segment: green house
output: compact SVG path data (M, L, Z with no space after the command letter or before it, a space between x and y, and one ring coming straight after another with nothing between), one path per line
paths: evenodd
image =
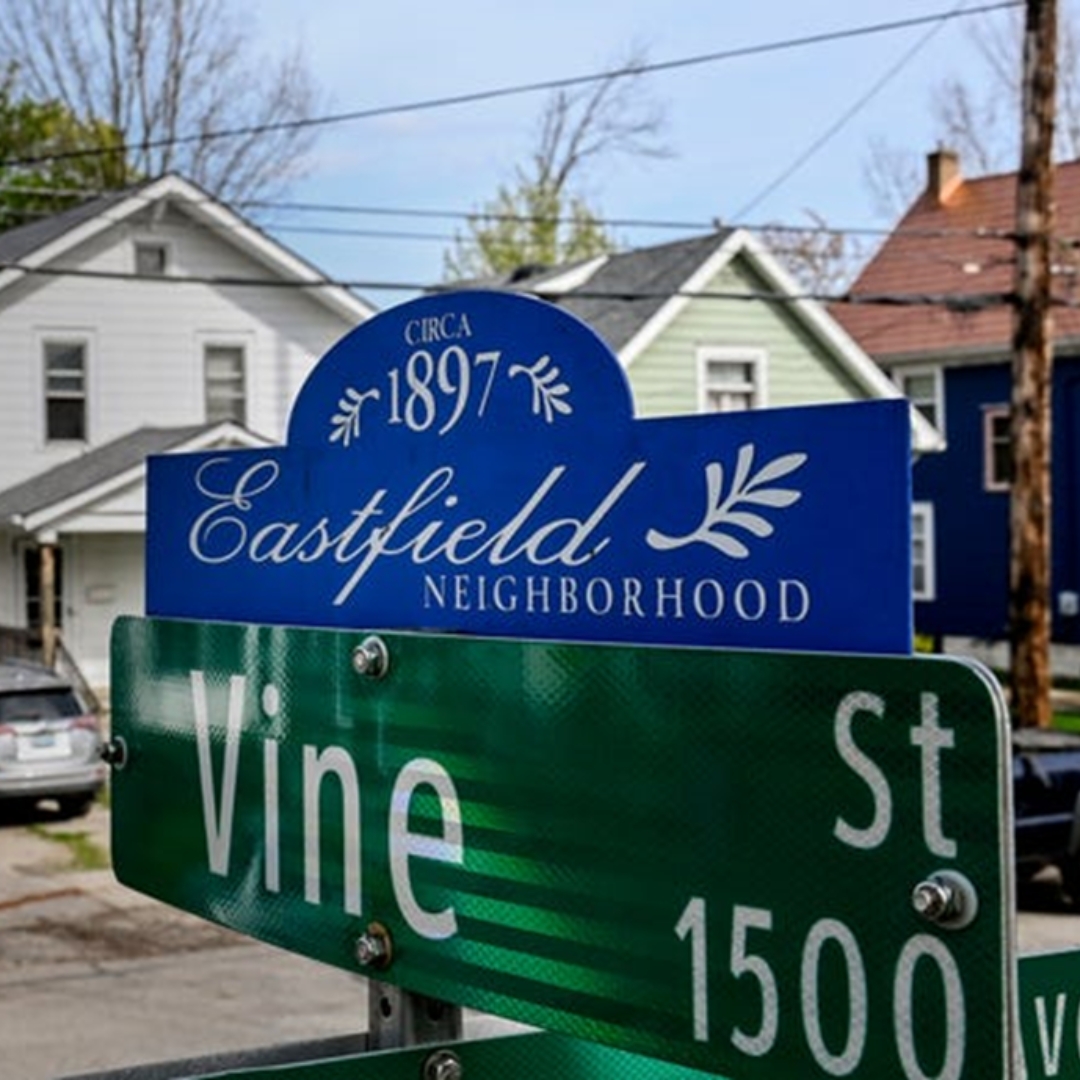
M819 303L805 297L794 279L752 234L742 229L725 229L711 234L608 255L563 268L523 268L497 284L545 298L578 316L600 334L623 364L633 389L637 414L641 417L900 397L900 391ZM940 436L914 409L912 415L913 451L940 450Z

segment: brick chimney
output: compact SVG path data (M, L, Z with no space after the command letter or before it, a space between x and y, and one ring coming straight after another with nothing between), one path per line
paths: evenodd
M938 206L943 205L948 198L962 181L960 169L959 155L955 150L939 148L927 155L927 193Z

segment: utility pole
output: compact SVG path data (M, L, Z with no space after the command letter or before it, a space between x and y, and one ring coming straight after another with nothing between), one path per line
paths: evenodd
M1010 505L1010 683L1012 716L1015 725L1049 727L1052 718L1050 654L1051 396L1052 376L1051 251L1053 227L1053 144L1056 78L1057 0L1027 0L1024 31L1021 159L1017 182L1015 306L1013 345L1011 430L1014 469Z

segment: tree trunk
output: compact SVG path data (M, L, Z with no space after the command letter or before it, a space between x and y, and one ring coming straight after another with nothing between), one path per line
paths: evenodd
M1050 474L1052 352L1051 290L1051 240L1053 225L1053 172L1052 157L1056 62L1056 0L1027 0L1025 23L1021 161L1017 184L1016 267L1011 433L1014 467L1010 506L1010 581L1011 707L1014 725L1047 727L1051 724L1050 617Z

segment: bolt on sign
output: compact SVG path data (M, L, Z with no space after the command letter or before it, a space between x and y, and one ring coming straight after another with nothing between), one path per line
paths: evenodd
M479 636L380 633L158 619L124 619L114 627L112 725L124 758L113 782L113 856L118 878L135 889L283 948L438 999L695 1069L742 1078L837 1076L866 1080L983 1080L1015 1076L1015 978L1008 729L1000 692L980 668L945 658L836 655L496 639ZM1043 1007L1053 1044L1053 1003Z
M352 331L316 365L295 402L285 448L155 456L148 471L147 611L150 615L328 627L371 626L535 638L908 654L912 640L909 406L902 399L636 421L626 378L616 358L592 329L552 304L509 294L464 292L428 297L389 310Z

